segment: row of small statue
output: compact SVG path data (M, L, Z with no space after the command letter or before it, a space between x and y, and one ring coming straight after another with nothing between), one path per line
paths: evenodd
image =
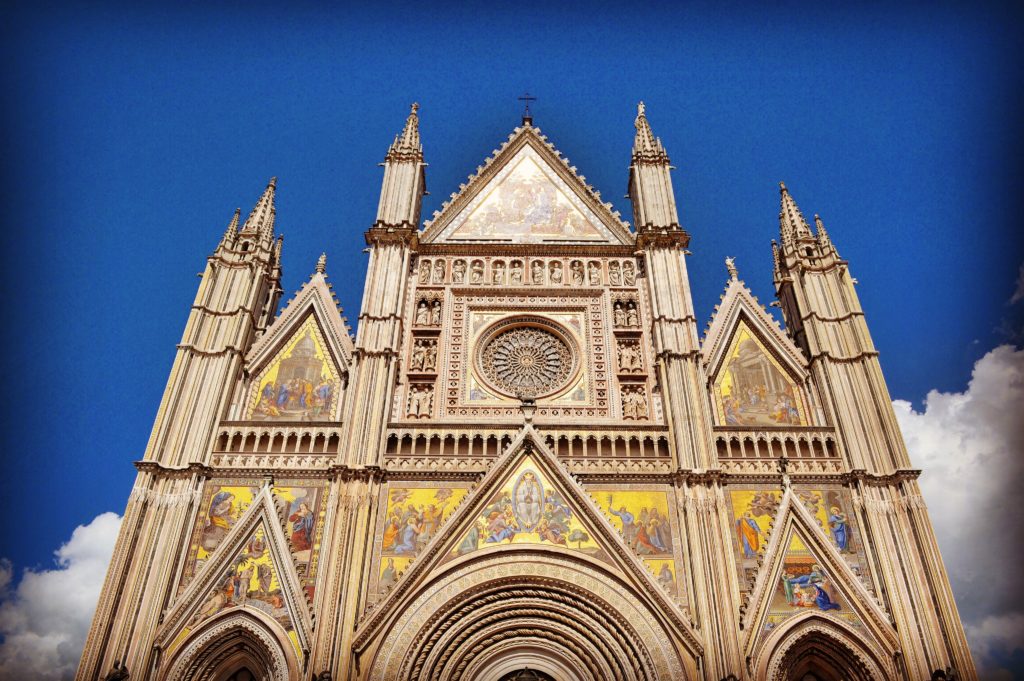
M431 303L426 299L421 299L417 305L415 320L415 324L419 326L439 326L441 322L441 313L442 305L440 300L436 299Z
M569 266L568 282L575 286L589 285L598 286L603 284L602 262L590 260L586 265L580 260L572 260ZM533 260L530 264L529 284L544 285L546 274L549 284L556 285L566 283L562 260L551 261L546 269L542 260ZM620 265L619 261L611 261L608 266L608 283L613 286L634 286L636 282L636 269L632 261L626 260ZM424 260L419 263L418 284L444 284L447 272L446 260L439 259L434 261ZM511 260L507 266L508 284L519 285L524 283L525 270L523 260ZM470 262L468 268L469 283L482 285L485 281L485 261L478 259ZM506 282L506 263L502 259L491 262L491 274L489 283L503 286ZM459 258L452 263L451 282L455 284L467 283L467 262Z
M431 417L433 398L433 387L425 385L421 386L414 385L410 387L407 404L407 416L412 418Z
M417 340L414 344L411 355L409 367L409 371L418 371L431 372L436 371L437 361L437 342L433 340Z

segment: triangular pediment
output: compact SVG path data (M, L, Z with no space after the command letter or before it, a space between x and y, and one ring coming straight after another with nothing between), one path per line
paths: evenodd
M530 125L516 130L506 143L442 208L428 224L420 241L427 242L632 244L628 225L620 220L609 203L600 202L600 197L537 130Z
M579 560L601 565L651 602L651 610L666 618L692 652L699 654L701 644L688 619L634 548L626 544L618 530L582 486L574 479L546 446L532 426L527 426L496 461L417 557L397 579L393 587L367 612L357 630L355 647L361 648L377 635L387 630L393 620L424 586L442 578L445 573L467 562L507 552L510 566L530 561L529 552L548 551L574 556Z
M869 647L886 649L890 654L898 643L896 633L887 616L822 530L818 521L804 505L793 490L787 488L782 497L749 602L742 619L743 629L746 633L745 650L749 660L757 657L766 639L777 636L778 632L810 617L830 621L843 631L852 632Z
M324 274L317 272L300 290L265 333L254 343L245 360L251 379L240 415L245 420L322 421L336 419L340 412L341 398L351 362L352 342Z
M284 533L282 520L278 515L270 485L261 489L238 521L219 545L164 618L157 642L170 654L195 630L211 619L231 610L243 610L261 613L263 619L276 622L292 644L296 655L300 659L308 646L312 629L312 618L309 604L296 571L288 541Z
M702 354L711 384L716 422L723 425L754 427L783 425L794 426L812 425L815 421L808 392L808 373L803 355L772 317L761 307L741 280L733 278L728 284L702 345Z

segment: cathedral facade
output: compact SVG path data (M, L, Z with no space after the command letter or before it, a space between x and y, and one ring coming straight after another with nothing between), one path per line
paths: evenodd
M328 283L326 257L279 313L282 239L275 233L274 179L243 224L237 210L205 269L136 480L79 669L80 681L121 678L153 680L512 679L976 679L956 606L848 267L817 215L810 226L783 184L778 238L770 250L783 327L757 302L728 259L721 302L703 333L694 314L687 268L689 235L679 224L667 153L639 105L629 175L632 227L587 183L528 117L428 221L420 222L426 171L415 106L387 152L377 217L365 234L370 259L354 338Z

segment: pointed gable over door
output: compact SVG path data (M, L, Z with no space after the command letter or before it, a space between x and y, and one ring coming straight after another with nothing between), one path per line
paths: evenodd
M424 242L529 243L596 243L629 244L632 240L627 224L621 221L608 203L602 203L599 196L539 132L537 128L527 125L516 130L505 144L478 171L427 225L423 238Z

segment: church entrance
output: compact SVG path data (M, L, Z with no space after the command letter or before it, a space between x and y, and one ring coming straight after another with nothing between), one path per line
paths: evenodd
M548 674L541 671L524 668L507 674L500 679L500 681L558 681Z

